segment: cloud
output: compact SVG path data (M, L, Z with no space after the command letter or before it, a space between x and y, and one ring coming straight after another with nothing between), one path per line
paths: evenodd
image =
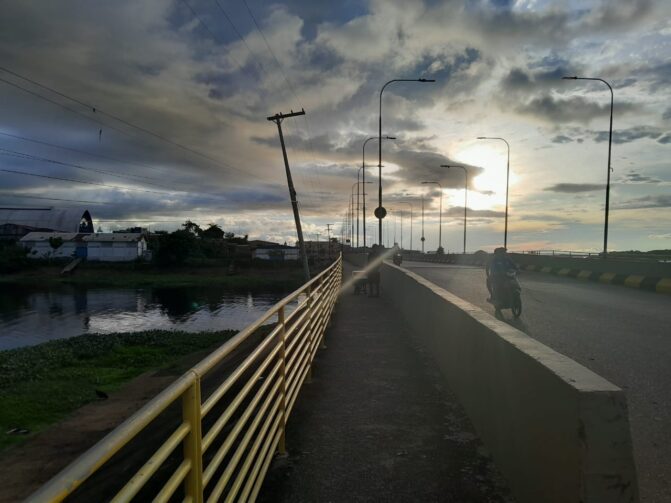
M467 218L502 218L505 216L505 212L501 211L491 210L475 210L469 208L467 211ZM444 213L448 216L463 216L464 208L456 206L452 206Z
M634 171L632 171L626 174L625 174L623 178L618 181L619 183L626 184L658 184L663 182L658 179L643 175Z
M618 129L613 131L613 135L612 142L618 144L622 144L632 142L641 139L657 139L661 137L664 132L658 128L650 126L635 126L627 129ZM609 131L599 131L594 133L594 141L598 143L607 142L609 138Z
M542 190L547 191L563 193L577 193L590 192L604 189L604 186L600 184L587 184L565 183L559 183L554 185L547 187Z
M563 144L573 142L574 140L573 138L563 135L557 135L550 140L554 143Z
M671 207L671 194L661 194L663 195L647 196L632 199L618 203L612 204L611 208L616 210L623 209L634 209L657 208L664 208Z
M546 94L531 99L518 105L515 109L518 113L538 119L548 123L554 124L574 122L588 123L595 119L608 116L610 112L610 104L598 104L581 96L574 96L566 98L559 98ZM637 109L635 103L623 102L618 104L618 113L623 114L631 112Z

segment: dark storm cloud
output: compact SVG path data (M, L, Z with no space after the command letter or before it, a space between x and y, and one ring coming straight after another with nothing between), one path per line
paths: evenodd
M575 193L590 192L604 189L602 184L586 184L564 183L560 183L544 188L543 190L552 192L567 193Z
M611 204L611 209L634 209L657 208L664 208L671 207L671 194L663 194L665 195L647 196L632 199L619 203Z
M671 120L671 107L670 107L666 109L662 115L662 119L667 120L667 121Z
M659 138L658 138L657 142L661 144L667 144L671 143L671 134L667 133L668 134L665 134Z

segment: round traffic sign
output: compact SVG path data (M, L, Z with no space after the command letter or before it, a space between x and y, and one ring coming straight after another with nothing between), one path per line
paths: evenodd
M387 212L385 208L380 206L381 207L377 207L374 211L374 214L376 218L381 219L385 218Z

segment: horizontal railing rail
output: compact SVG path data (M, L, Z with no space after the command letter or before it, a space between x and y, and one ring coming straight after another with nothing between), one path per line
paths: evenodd
M338 295L342 279L342 260L341 256L317 276L276 304L253 323L241 331L193 367L31 496L29 502L58 502L70 497L81 500L92 500L85 495L87 490L98 501L124 502L133 500L162 502L180 500L194 503L223 501L255 501L275 452L285 453L285 427L304 381L310 378L313 359L320 347ZM162 434L159 440L148 434L152 427ZM104 483L96 483L95 478L104 479ZM104 476L106 468L112 475Z

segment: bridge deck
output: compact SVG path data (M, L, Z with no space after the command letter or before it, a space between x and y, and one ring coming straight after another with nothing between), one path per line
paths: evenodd
M350 289L343 293L326 336L327 349L320 351L315 361L313 382L305 385L288 425L287 434L288 457L274 460L259 499L264 502L444 501L495 502L512 500L503 480L493 467L463 410L450 390L444 388L438 369L422 350L414 344L398 315L383 298L356 297ZM346 276L351 275L351 268L346 269Z

